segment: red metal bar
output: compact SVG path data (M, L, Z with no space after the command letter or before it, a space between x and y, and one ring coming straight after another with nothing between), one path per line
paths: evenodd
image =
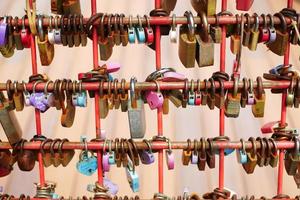
M36 47L35 36L31 34L31 53L32 69L32 73L33 75L38 73L37 66ZM40 184L43 185L45 184L45 174L43 164L42 155L43 154L39 153L38 154L39 170ZM36 133L37 135L41 135L42 134L41 127L41 121L40 114L39 110L35 109L35 113L36 129ZM32 0L30 0L29 3L30 3L30 7L33 8L32 4Z
M226 62L226 26L222 26L222 38L220 46L220 70L221 72L225 72ZM220 150L219 157L219 188L222 190L224 187L224 160L225 162L224 155L224 150ZM219 114L219 134L220 136L224 136L225 128L225 123L224 108L221 108ZM222 0L221 10L224 11L227 9L227 0Z
M161 68L161 33L160 26L156 26L155 29L155 42L156 62L156 70L160 70ZM161 149L158 154L158 189L160 193L163 193L163 152ZM161 136L163 135L163 117L162 108L158 109L157 110L157 123L158 135ZM161 8L161 0L155 0L155 9L157 9Z
M263 81L263 88L266 89L288 89L290 86L290 81ZM160 90L165 90L184 89L185 87L185 83L183 82L159 82ZM135 86L136 89L141 91L142 90L157 90L157 85L153 82L137 82ZM84 90L93 91L98 91L99 89L99 82L92 82L88 83L82 83L82 87ZM227 89L232 89L234 84L233 81L224 81L224 88ZM43 92L45 87L46 83L38 83L36 86L36 91ZM28 91L32 91L33 87L33 83L29 83L25 85ZM0 91L5 91L6 89L6 83L0 83ZM48 91L52 93L54 84L53 83L49 83L48 87ZM17 88L20 91L24 90L23 85L18 83ZM126 81L125 86L125 90L131 89L130 88L130 83ZM241 81L238 83L239 89L243 89L243 82ZM108 90L108 84L106 81L103 86L104 90ZM202 80L200 85L201 89L205 89L205 84ZM217 90L220 86L219 82L215 80L215 86ZM258 87L257 86L257 82L255 80L253 83L254 88ZM117 89L122 89L120 83L117 84ZM14 84L10 84L10 89L13 90L14 88ZM207 86L210 87L211 82L208 82ZM114 85L111 85L111 89L114 90ZM66 89L72 90L72 86ZM188 86L190 90L190 81L188 85ZM65 90L65 86L63 86L62 89Z
M96 91L95 96L95 120L96 134L96 138L101 138L101 125L100 116L99 95ZM96 68L98 67L98 39L97 32L95 28L93 28L93 67ZM103 179L102 160L102 155L101 151L99 151L97 152L98 170L98 183L102 185L103 183ZM91 0L91 9L92 15L93 15L97 13L97 7L96 0Z
M213 143L215 149L241 149L242 145L240 141L236 140L237 141L224 142L226 141L217 141ZM71 141L69 142L65 142L62 148L64 150L76 149L81 150L85 148L84 143ZM279 149L294 149L295 145L294 141L276 141L277 147ZM159 150L168 149L168 143L159 141L151 141L151 148L154 150ZM172 149L187 149L188 145L187 141L172 141L171 144ZM104 142L88 142L88 149L96 151L97 150L103 150L103 146ZM35 150L40 150L40 142L25 142L24 149ZM148 146L144 142L140 141L135 141L136 145L139 150L148 150ZM7 149L12 149L12 146L7 142L0 142L0 150ZM245 149L252 149L253 146L251 142L245 140ZM44 144L44 150L49 150L51 143ZM255 142L257 149L261 149L261 143L258 141ZM115 148L115 143L116 142L112 141L112 150L116 149ZM194 149L194 143L190 144L190 149ZM54 149L58 149L59 144L55 144ZM206 149L210 149L208 144L206 141ZM125 144L124 148L126 149L127 145Z
M277 194L282 194L283 178L283 172L284 152L282 149L279 154L279 158L278 175L278 181L277 190ZM286 122L286 99L287 93L285 90L282 95L282 102L281 115L280 126L284 126L284 125ZM289 63L290 49L290 43L288 43L287 49L284 56L284 64L286 67ZM288 8L292 8L293 4L293 0L288 0L287 2L287 6Z
M149 17L149 21L151 25L171 25L172 23L172 17L168 16L166 17ZM219 23L220 25L227 24L235 24L240 23L241 18L239 16L238 21L237 21L235 16L220 16L219 19L220 19ZM182 16L177 16L176 18L176 22L175 22L177 25L182 24L187 24L187 20L186 17ZM17 25L21 27L22 25L22 20L20 16L18 21L14 20L11 21L11 25L13 26ZM208 23L211 24L215 24L216 22L215 17L211 16L208 16ZM48 27L50 22L49 23L49 19L45 17L43 20L43 25L44 27ZM200 17L194 16L194 20L195 24L199 24L202 22L201 21ZM132 24L134 25L138 25L138 18L136 17L132 17ZM275 16L274 17L274 24L280 24L281 22L279 18ZM127 25L129 24L129 17L124 17L124 19L123 23ZM250 21L251 24L255 23L255 18L251 16ZM259 21L260 25L263 25L263 18L259 16ZM143 25L146 25L146 19L142 18L140 19ZM83 20L83 24L86 25L89 18L84 18ZM290 18L285 18L288 24L292 23ZM99 25L100 20L96 20L93 24L95 25ZM26 18L25 22L25 26L29 26L28 20ZM106 17L104 20L104 24L107 24L108 20ZM63 24L67 25L67 19L65 19ZM269 25L270 21L269 18L267 18L267 22ZM52 22L52 27L55 26L55 22ZM58 27L60 27L60 24L58 24ZM76 22L79 23L79 20ZM60 20L60 18L57 19Z

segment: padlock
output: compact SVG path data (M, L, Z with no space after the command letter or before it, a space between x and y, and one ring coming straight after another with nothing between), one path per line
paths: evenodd
M54 21L55 25L55 29L53 30L54 34L54 43L57 44L62 44L61 33L61 29L58 28L59 18L58 16L55 16Z
M298 167L300 163L300 152L299 154L300 143L299 138L295 137L294 136L293 140L295 143L295 147L293 151L289 151L284 155L286 155L285 160L285 168L288 175L295 175L297 171Z
M253 92L253 80L251 79L247 80L249 81L249 91L247 101L247 105L254 105L255 104L255 100Z
M222 79L218 79L219 85L220 83L219 92L218 91L215 95L215 103L216 107L220 108L218 109L223 109L225 105L225 96L224 81Z
M258 141L259 142L261 146L260 151L257 152L257 165L261 167L263 167L265 163L267 157L266 156L266 145L263 140L262 138L258 137L257 136L256 141Z
M259 18L257 14L255 13L253 14L255 18L255 23L252 28L250 32L251 32L249 41L249 45L248 46L249 50L254 51L256 51L258 42L259 42Z
M154 33L153 29L150 24L150 20L148 16L146 15L144 15L145 20L146 18L146 22L147 26L144 29L145 33L146 41L145 41L147 45L151 45L154 41Z
M265 104L266 98L265 91L264 91L261 77L257 77L257 88L254 92L255 103L256 104L252 105L252 112L254 116L254 117L259 118L263 117L264 115Z
M42 22L43 24L43 17L41 14L38 18L38 33L39 35L37 41L40 57L41 64L44 66L46 66L50 65L54 57L54 45L49 43L48 36L44 34L43 27Z
M114 38L114 31L112 31L112 27L111 25L112 21L112 17L114 17L114 15L110 14L108 15L107 28L107 38L109 45L113 47L115 45Z
M184 165L188 165L190 161L192 154L191 145L191 141L189 138L187 141L188 145L188 148L183 150L182 155L182 164Z
M297 77L293 76L291 80L291 83L286 96L286 106L292 108L294 104L294 98L295 88L297 81Z
M5 150L1 150L0 153L0 177L4 177L8 175L9 175L13 168L12 169L11 163L10 165L12 159L11 152L7 149Z
M63 0L51 0L51 11L53 14L57 14L61 15L64 14L63 11Z
M211 24L210 29L210 34L212 39L214 43L221 43L222 32L222 28L219 25L219 16L216 14L214 14L214 16L216 20L216 23L213 27Z
M103 93L103 89L104 81L102 81L100 82L99 93L99 99L100 115L100 119L105 119L107 116L109 112L108 101L107 95Z
M279 17L280 21L281 21L280 26L281 24L281 30L276 30L276 37L275 41L271 43L267 43L268 48L274 53L280 56L282 56L285 54L289 40L289 34L287 31L287 25L284 15L280 13L277 13L273 15Z
M127 31L124 27L124 22L123 24L124 20L123 22L125 16L124 14L120 14L120 25L119 23L120 29L120 35L122 46L126 46L128 43L129 39L129 35Z
M100 36L98 41L99 45L100 53L100 59L104 61L108 60L111 57L113 50L112 46L109 44L108 39L105 35L104 24L104 20L107 15L105 14L103 14L101 18L100 26L99 30L100 32Z
M247 163L248 159L247 158L247 153L245 147L245 143L243 139L241 139L242 148L236 151L237 159L239 163L243 164Z
M213 140L210 138L208 139L207 140L209 147L210 148L206 150L206 158L207 158L206 160L208 167L212 169L213 168L215 168L215 154L213 146Z
M252 174L254 171L257 164L257 155L255 139L252 137L250 137L249 140L250 142L251 140L252 146L251 152L247 152L247 163L242 164L243 167L247 174Z
M167 150L165 150L166 162L168 170L173 170L175 166L175 161L174 154L171 147L171 142L170 140L166 141L168 142L168 146L169 146Z
M297 80L297 85L295 91L294 106L295 108L299 108L300 100L300 77L298 77Z
M211 111L212 110L213 110L215 106L215 99L216 101L215 94L216 90L215 87L215 83L213 78L210 78L209 81L211 85L209 95L208 93L207 104Z
M191 164L197 164L198 162L198 143L196 139L194 141L194 149L191 156Z
M208 83L207 79L204 79L205 87L204 91L201 92L201 105L207 105L208 97Z
M136 37L133 25L132 24L132 15L129 15L129 19L128 34L128 39L129 43L134 44L136 39Z
M254 1L255 0L236 0L236 9L242 11L249 11L249 10L251 7Z
M8 40L7 42L8 34L8 26L7 21L7 17L6 15L0 24L0 47L3 47L7 44Z
M52 17L54 16L50 16L49 19L49 26L47 31L48 39L49 43L51 44L55 44L54 31L54 30L52 26L52 22L54 18Z
M14 26L13 35L13 39L17 50L23 50L24 48L23 43L22 45L21 32L18 26ZM14 20L17 21L18 21L18 17L15 17Z
M22 17L22 22L21 37L22 44L24 47L25 48L30 48L31 46L31 37L29 29L25 27L25 16Z
M138 96L135 90L136 77L132 77L130 81L130 101L128 101L128 118L130 130L131 138L143 138L145 134L146 126L145 114L144 107L144 101L140 98L142 97L136 97Z
M84 150L83 152L82 150L79 156L79 160L76 164L77 171L82 174L88 176L90 176L96 172L98 167L97 163L97 159L91 151L88 151ZM90 156L88 155L89 153L91 154Z
M215 0L191 0L191 2L192 6L197 13L204 13L208 16L210 16L216 14L216 5L217 1Z
M267 20L267 16L265 14L261 14L261 16L263 19L263 27L260 27L259 30L260 34L259 32L259 42L261 43L265 43L269 41L270 39L270 33L268 27Z
M28 141L26 140L21 140L19 143L20 148L20 152L17 155L17 162L18 166L21 171L30 171L34 168L37 155L32 151L30 150L25 150L24 147L24 143Z
M273 148L272 148L270 156L271 156L270 163L269 163L272 168L277 167L279 159L278 152L277 144L276 143L274 139L272 138L269 139L270 142L273 146Z
M170 11L173 11L176 5L177 1L178 0L162 0L161 2L161 6L163 10L165 10L168 14L172 12Z
M240 109L241 93L238 93L238 84L239 80L236 78L233 79L234 83L234 87L232 93L228 93L225 102L225 114L227 117L231 117L235 118L239 116Z
M191 68L194 67L195 63L196 51L196 43L195 34L194 21L193 16L191 12L186 11L184 15L188 20L188 26L184 25L180 27L179 46L178 52L181 63L187 68Z
M172 43L177 43L177 35L176 26L177 28L176 21L176 16L174 13L172 16L172 26L169 33L170 41Z
M119 189L118 185L114 183L110 180L108 178L104 177L103 179L103 183L104 187L108 189L108 193L111 195L115 195L114 196L118 193Z
M214 64L214 44L211 37L208 33L208 24L206 14L205 16L203 12L201 15L201 18L203 23L203 27L201 31L201 33L205 35L204 38L208 38L208 41L203 40L203 36L202 38L201 35L196 34L196 56L195 56L198 66L201 67L210 66Z
M193 78L191 81L191 88L188 93L188 105L195 105L195 91L194 93L195 84Z
M105 148L107 141L105 140L103 145L103 149L102 162L102 168L104 172L108 172L110 171L109 156L109 152L106 151L106 146Z
M197 166L200 171L204 171L205 170L206 160L207 159L206 154L206 149L205 140L206 139L202 138L200 139L201 147L200 149L199 147L198 156L198 161Z
M264 134L274 133L274 128L277 127L278 127L280 121L271 121L273 122L269 122L265 124L261 127L261 132Z
M113 33L114 44L118 46L121 45L121 32L119 28L118 20L120 20L120 16L119 14L115 14L114 17L113 25L114 29Z
M137 39L137 40L139 44L147 42L146 41L146 37L144 29L142 25L141 17L138 15L137 14L138 22L139 25L136 27L135 28Z
M75 14L80 15L81 13L81 11L80 0L64 0L62 6L64 16L65 15Z
M247 46L249 46L251 31L251 18L249 14L247 12L244 16L246 17L246 23L243 33L243 40L242 42L243 46L249 47Z
M231 52L235 55L237 55L240 51L241 45L240 47L241 41L241 29L242 31L241 23L240 25L239 23L235 25L235 33L230 36L230 48ZM237 14L236 15L237 20L239 16L238 14Z
M2 92L0 92L0 122L4 131L5 134L10 144L13 145L20 141L22 137L22 131L20 127L17 119L13 110L13 108L12 106L7 100Z
M139 190L139 177L137 173L134 168L134 166L130 160L128 163L128 164L125 169L126 171L126 173L127 179L133 192L138 192Z
M144 141L147 145L149 149L150 150L143 150L138 152L142 163L148 165L154 163L155 159L154 155L152 151L151 143L147 140L143 140L143 143Z
M151 91L147 91L145 95L145 97L149 106L151 110L162 108L163 102L164 102L164 98L161 92L160 91L160 87L158 82L157 81L153 81L156 83L157 88L157 92Z

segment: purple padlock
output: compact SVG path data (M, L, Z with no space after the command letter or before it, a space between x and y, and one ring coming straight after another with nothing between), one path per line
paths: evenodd
M6 21L7 16L6 18L5 16L3 20L0 24L0 46L5 46L7 43L8 29L8 25Z
M167 150L165 151L166 153L166 163L169 170L173 170L174 168L175 163L174 160L174 155L172 151L173 150Z
M164 98L161 92L160 93L160 88L158 83L157 81L153 81L156 83L157 87L157 92L153 91L147 91L145 96L148 104L151 110L157 109L162 107L164 99Z
M45 112L49 107L44 104L43 101L45 97L44 98L44 93L40 93L41 92L37 93L32 93L30 96L30 104L36 108L37 109L41 111L41 112Z
M149 149L150 150L143 150L138 152L142 163L146 165L152 164L155 160L154 154L153 154L150 142L147 140L143 140L147 145Z
M117 194L119 189L118 186L119 185L117 185L108 179L106 178L104 178L103 181L104 187L107 188L108 188L109 193L114 196L115 195Z
M109 152L106 151L106 145L108 145L107 142L109 141L105 140L103 146L103 151L102 162L103 170L104 172L108 172L110 171L109 158Z
M187 78L185 76L179 73L170 71L169 72L165 72L163 75L163 76L164 77L157 79L162 81L165 82L171 82L176 81L174 82L179 81L183 81Z
M113 73L117 71L121 68L121 65L118 63L108 63L103 66L105 66L108 73Z

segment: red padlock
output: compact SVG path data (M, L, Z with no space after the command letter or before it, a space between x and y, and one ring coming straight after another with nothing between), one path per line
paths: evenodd
M147 45L151 45L154 41L154 32L151 26L150 27L149 17L146 15L143 16L145 17L147 26L144 28L146 39L146 41Z
M268 42L270 38L270 34L267 23L266 15L264 14L261 15L261 16L263 19L263 27L260 27L259 30L259 42L262 43Z
M238 10L245 11L249 11L249 9L250 9L252 5L254 0L236 0L236 9Z
M22 24L21 37L21 42L25 49L26 48L30 48L31 46L31 34L28 28L25 27L25 15L22 19L22 22L23 26Z

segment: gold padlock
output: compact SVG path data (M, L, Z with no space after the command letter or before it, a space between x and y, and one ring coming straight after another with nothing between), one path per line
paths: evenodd
M76 14L80 15L81 13L81 9L80 0L64 0L62 6L64 16L65 15Z
M38 36L37 41L41 64L44 66L46 66L50 65L54 57L54 45L49 43L48 36L44 34L43 26L42 24L43 20L43 16L39 14L38 19Z
M179 56L180 60L183 65L187 68L191 68L195 66L196 48L195 30L194 25L194 19L192 13L188 11L186 11L184 15L185 16L187 17L188 21L188 26L181 26L180 29L179 50L178 48Z
M203 12L208 16L214 15L216 12L216 5L217 1L215 0L191 0L191 3L194 9L197 13L201 13Z
M99 43L100 55L100 59L104 61L108 60L111 56L113 51L112 45L109 43L108 39L105 35L104 24L104 18L108 15L104 14L101 18L100 26L99 32L100 30L100 35L98 43Z

